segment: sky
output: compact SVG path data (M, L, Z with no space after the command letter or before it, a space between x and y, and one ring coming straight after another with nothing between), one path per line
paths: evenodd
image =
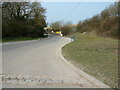
M103 10L113 3L114 2L43 2L41 3L42 7L43 7L47 9L46 12L46 20L48 24L49 24L56 21L62 21L66 22L70 21L74 24L76 24L80 21L82 21L86 19L91 18L93 16L98 14Z

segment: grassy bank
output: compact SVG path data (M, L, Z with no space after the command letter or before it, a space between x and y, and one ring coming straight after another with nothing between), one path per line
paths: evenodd
M21 41L34 40L40 39L42 38L37 38L25 37L17 37L13 38L2 38L2 42L4 43L5 42L10 42Z
M69 61L74 64L81 69L87 73L101 81L106 84L110 86L111 87L118 87L118 80L117 82L118 76L118 41L114 39L108 38L103 38L94 36L78 34L75 34L76 38L77 39L73 42L69 44L68 44L62 48L62 52L64 56L67 60L71 60Z

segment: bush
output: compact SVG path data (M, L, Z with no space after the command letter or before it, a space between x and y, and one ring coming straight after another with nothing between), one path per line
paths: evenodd
M118 38L118 17L119 19L118 12L118 3L115 3L111 5L100 13L99 15L96 15L89 19L82 21L84 22L79 22L77 26L77 31L82 32L80 33L87 32L94 32L92 31L96 32L97 35L102 36L106 36L116 38Z
M68 25L64 25L62 28L62 33L63 35L67 35L71 33L73 30L73 28L72 27Z

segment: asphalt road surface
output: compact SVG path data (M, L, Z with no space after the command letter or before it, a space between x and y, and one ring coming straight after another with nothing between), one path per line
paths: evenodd
M91 83L86 79L82 76L75 72L70 66L66 64L61 56L61 47L71 41L69 38L53 36L43 40L39 40L27 42L17 43L4 44L2 47L2 61L3 83L3 87L22 87L20 88L29 87L38 87L36 88L45 87L97 87Z

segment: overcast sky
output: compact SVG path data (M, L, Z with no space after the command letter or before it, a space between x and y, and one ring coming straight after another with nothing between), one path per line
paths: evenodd
M50 24L52 22L60 20L60 21L63 20L65 22L70 21L74 24L77 24L80 20L84 20L98 14L107 7L114 2L44 2L42 3L41 3L43 7L47 9L46 12L46 14L45 14L47 18L46 18L48 23Z

